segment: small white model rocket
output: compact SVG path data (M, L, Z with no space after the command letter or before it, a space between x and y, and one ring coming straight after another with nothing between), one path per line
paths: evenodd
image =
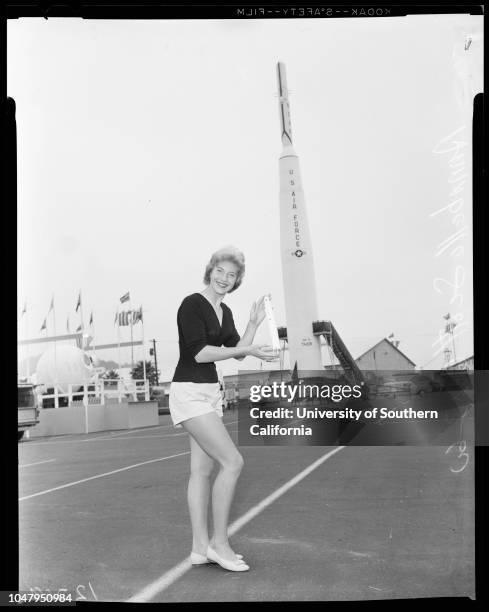
M280 351L280 342L275 318L272 304L269 296L265 296L264 299L265 310L268 329L271 345L274 351Z
M279 161L280 193L280 225L282 270L284 287L288 345L291 369L297 363L297 370L323 370L319 336L313 334L313 321L317 321L317 304L313 256L299 165L299 159L292 146L292 136L289 104L285 71L285 65L279 61L277 67L281 136L283 148Z

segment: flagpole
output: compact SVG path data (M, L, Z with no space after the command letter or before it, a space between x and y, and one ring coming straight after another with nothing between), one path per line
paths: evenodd
M56 332L56 327L55 310L54 297L54 293L52 298L53 312L53 316L54 338L54 356L55 376L55 380L56 386L58 381L57 372L57 353Z
M83 311L81 294L81 290L80 288L79 295L80 313L81 319L81 323L82 341L81 346L82 350L85 350L84 341L84 328L83 315Z
M94 348L95 346L95 329L93 315L93 311L91 311L91 319L90 317L91 322L92 340L92 344ZM94 352L95 354L95 349Z
M140 311L141 315L142 331L142 340L143 360L143 377L146 382L146 373L145 354L146 356L145 349L145 344L144 337L145 339L144 330L144 318L143 313L142 306L141 304Z
M30 374L30 364L29 362L30 358L29 343L28 345L27 343L26 348L27 365L26 368L27 377L29 380ZM28 333L28 319L27 314L26 303L24 308L25 320L25 327L26 339L28 339L29 338Z
M131 368L134 369L133 345L132 343L133 341L133 315L130 296L129 299L129 305L130 315L129 319L130 323L131 346Z
M118 351L118 359L119 371L120 371L121 367L120 343L120 310L119 305L118 303L117 310L117 331ZM119 377L121 376L120 372L119 373Z

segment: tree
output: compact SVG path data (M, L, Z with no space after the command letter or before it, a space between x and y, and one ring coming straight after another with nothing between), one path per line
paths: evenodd
M106 379L120 379L119 375L117 371L113 369L107 371L103 374L101 378ZM110 386L116 386L118 382L112 382L107 384Z
M152 386L156 385L157 376L156 375L156 371L151 361L146 361L146 377L149 381ZM133 380L140 379L140 380L144 378L143 362L144 361L140 360L131 371L131 377Z
M106 371L102 376L102 378L107 379L119 379L119 375L117 371L113 369Z

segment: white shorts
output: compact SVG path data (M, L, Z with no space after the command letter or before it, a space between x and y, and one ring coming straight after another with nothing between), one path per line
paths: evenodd
M216 411L215 412L222 418L223 412L222 408L223 398L219 382L213 383L172 382L170 387L169 398L169 408L174 427L183 428L179 423L193 417Z

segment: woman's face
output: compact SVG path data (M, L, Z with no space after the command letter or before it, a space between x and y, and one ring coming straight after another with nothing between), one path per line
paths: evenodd
M234 262L223 260L215 266L210 274L210 286L218 295L223 295L230 291L235 285L238 274L238 268Z

